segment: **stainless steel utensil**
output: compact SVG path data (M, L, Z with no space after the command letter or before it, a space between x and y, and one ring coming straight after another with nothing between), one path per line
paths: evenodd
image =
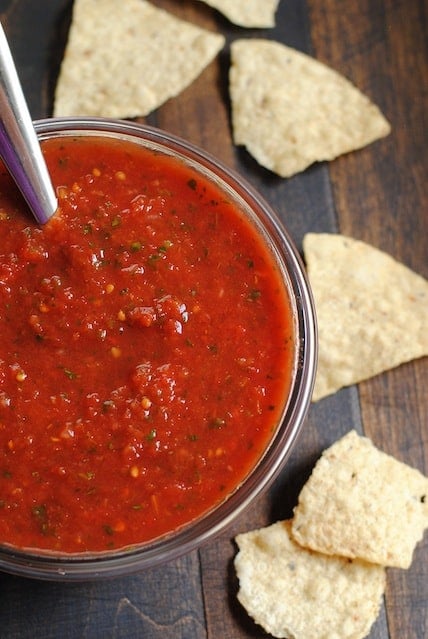
M57 210L57 200L35 130L30 115L3 27L0 23L0 155L23 195L37 221L42 224L46 223Z

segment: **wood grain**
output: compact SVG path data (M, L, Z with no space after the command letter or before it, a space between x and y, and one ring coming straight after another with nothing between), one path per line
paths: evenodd
M64 636L68 639L98 639L140 637L155 639L205 639L206 635L200 584L198 556L195 552L161 568L152 569L138 575L99 582L89 582L82 584L60 584L27 580L0 574L0 636L5 639L55 639Z
M427 146L428 139L426 90L428 66L426 40L426 22L423 2L362 2L345 4L332 0L323 3L311 1L310 8L314 47L317 57L346 75L378 104L391 122L392 132L388 139L331 163L330 172L340 231L366 241L386 251L424 276L428 273L427 246L428 231ZM364 431L383 449L427 474L428 468L428 396L426 391L428 380L427 358L400 367L359 385L360 403ZM428 636L428 580L421 566L428 565L428 545L425 541L417 547L411 569L407 572L389 570L386 605L390 637L416 639Z

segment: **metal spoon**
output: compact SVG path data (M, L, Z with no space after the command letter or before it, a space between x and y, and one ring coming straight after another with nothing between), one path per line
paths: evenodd
M57 210L57 200L35 130L30 115L5 34L0 23L0 155L28 204L37 221L42 224L46 223Z

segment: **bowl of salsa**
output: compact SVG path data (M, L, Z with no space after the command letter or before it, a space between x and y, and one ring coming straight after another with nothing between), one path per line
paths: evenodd
M303 423L311 397L316 362L316 330L313 304L304 269L291 239L268 204L242 178L202 150L166 132L135 123L91 118L41 120L35 124L60 206L50 222L40 227L32 218L4 166L0 172L0 292L2 313L0 324L0 570L43 579L78 580L126 574L168 561L201 545L225 529L274 480L285 463Z

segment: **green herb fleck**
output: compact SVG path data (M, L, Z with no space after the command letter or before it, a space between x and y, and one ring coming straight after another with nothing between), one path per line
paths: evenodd
M48 519L47 510L45 504L39 504L41 505L36 505L32 507L31 511L33 515L38 522L40 527L40 531L42 534L46 534L49 532Z
M165 253L172 247L173 243L169 240L165 240L162 245L158 247L158 251Z
M157 261L159 261L161 259L161 255L158 253L152 253L148 258L148 264L153 268L155 268Z
M192 178L188 180L187 184L192 190L196 190L197 186L197 181L194 179Z
M142 243L139 241L135 241L131 243L130 248L132 252L138 252L142 247Z
M261 292L259 290L255 290L255 289L251 291L250 292L247 297L248 300L250 301L254 301L258 300L261 296Z
M103 413L105 413L109 411L110 409L114 408L115 404L114 404L113 400L104 400L102 404L102 409Z
M40 519L46 519L47 515L46 506L43 504L39 505L37 505L33 506L32 510L32 514L36 517Z
M67 379L73 380L77 378L77 374L69 369L64 367L63 368L64 374L69 378Z
M223 427L226 423L224 419L220 417L214 417L216 418L212 418L209 423L209 428L214 429L219 429Z
M110 536L113 536L114 534L114 530L112 527L112 526L105 524L107 525L103 525L103 529L106 534Z
M148 434L147 437L147 441L153 441L156 437L157 434L156 429L153 428Z

